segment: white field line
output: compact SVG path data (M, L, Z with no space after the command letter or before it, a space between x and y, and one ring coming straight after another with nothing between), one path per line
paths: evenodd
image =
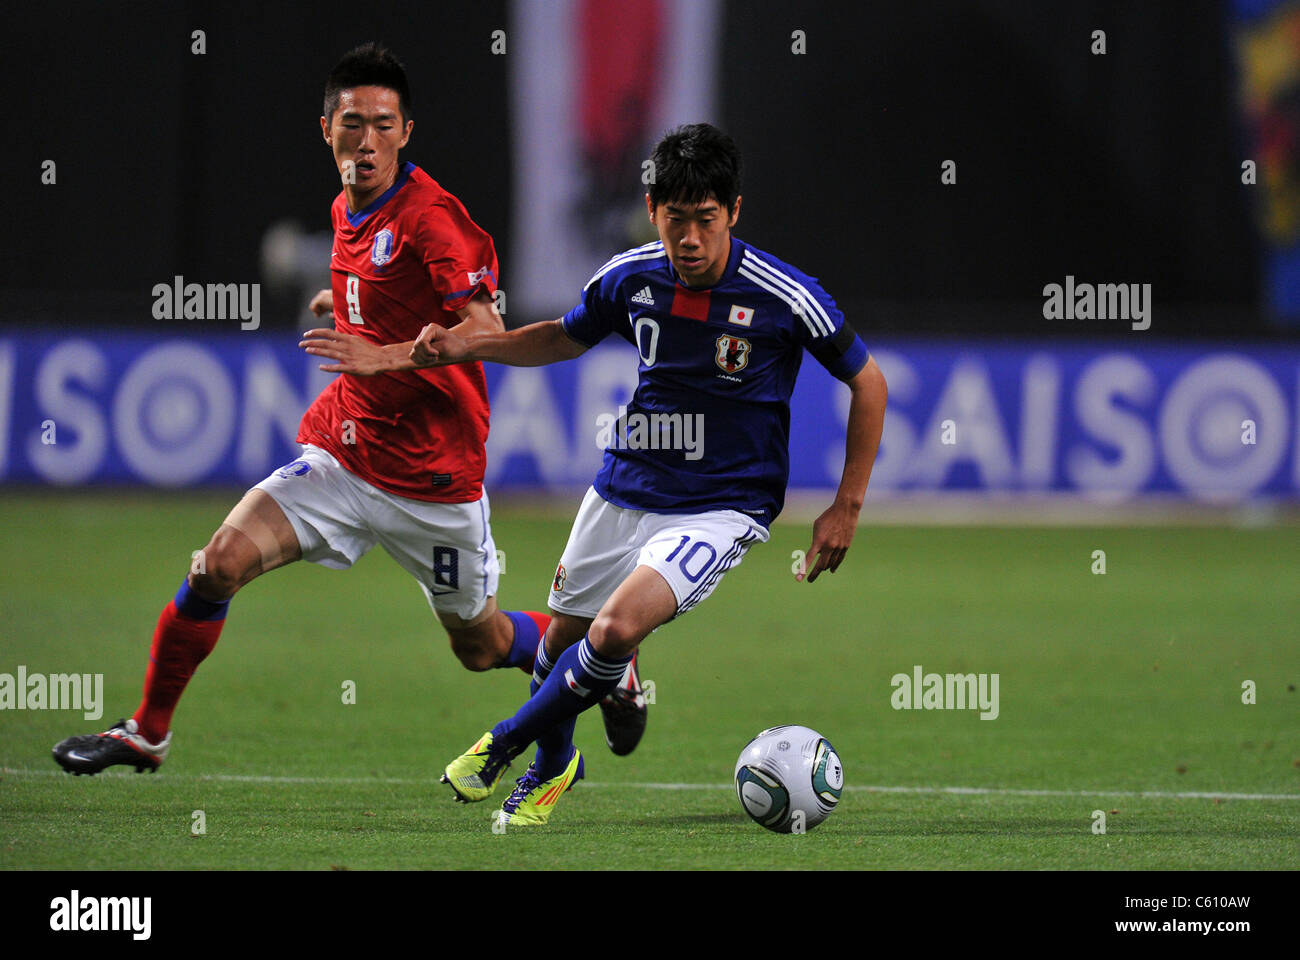
M1209 799L1265 801L1300 801L1300 794L1274 794L1227 792L1192 792L1105 790L1067 790L941 786L908 786L850 785L845 788L849 792L1044 797L1111 797L1165 799ZM174 775L167 778L189 782L250 783L269 784L374 784L433 787L439 783L436 779L414 779L371 777L301 777L215 774L211 775ZM583 780L583 787L601 789L633 789L671 791L728 791L733 788L728 784L646 782L604 782ZM62 771L7 768L0 768L0 776L71 776ZM114 771L113 776L132 776L124 771Z

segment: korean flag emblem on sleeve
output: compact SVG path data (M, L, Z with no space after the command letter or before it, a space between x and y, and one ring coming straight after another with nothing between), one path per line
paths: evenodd
M754 314L754 310L748 307L736 305L732 305L728 317L728 322L748 327L751 325Z

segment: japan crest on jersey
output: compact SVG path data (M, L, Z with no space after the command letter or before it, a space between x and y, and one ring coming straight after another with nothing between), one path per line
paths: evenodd
M370 258L373 265L378 267L386 264L392 259L393 235L392 230L384 229L377 234L374 241Z
M716 339L717 350L715 357L715 361L722 370L729 374L738 372L746 366L751 349L750 341L741 337L725 334Z

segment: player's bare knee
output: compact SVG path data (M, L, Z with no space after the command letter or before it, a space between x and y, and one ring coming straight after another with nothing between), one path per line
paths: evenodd
M547 651L553 662L564 650L581 640L587 633L593 622L592 618L583 618L552 611L551 620L544 637Z
M459 647L453 644L453 650L464 667L471 672L483 672L491 670L496 666L494 654L490 651L477 647Z
M615 612L602 611L592 623L587 635L592 645L601 656L612 658L621 658L631 654L643 638L643 634L632 620Z
M452 650L465 668L473 672L488 671L497 665L498 655L485 630L480 626L459 630L448 629Z
M223 527L217 532L192 565L189 580L191 586L202 598L215 602L227 600L260 572L260 561Z
M211 563L201 572L191 571L188 580L192 589L201 597L212 602L221 602L231 598L241 585L233 568Z
M509 649L513 631L513 623L498 610L494 598L489 597L487 602L479 612L469 619L464 619L454 612L436 611L437 616L448 635L452 651L466 669L475 672L486 671L498 666Z

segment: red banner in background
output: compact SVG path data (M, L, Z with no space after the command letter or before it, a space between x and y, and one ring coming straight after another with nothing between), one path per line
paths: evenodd
M558 0L546 3L517 0L511 5L510 95L515 177L512 245L503 265L503 285L516 316L556 317L574 305L591 274L615 253L658 238L644 211L643 165L660 136L678 124L703 121L721 123L716 110L722 9L720 0L629 0L617 4L595 0Z

